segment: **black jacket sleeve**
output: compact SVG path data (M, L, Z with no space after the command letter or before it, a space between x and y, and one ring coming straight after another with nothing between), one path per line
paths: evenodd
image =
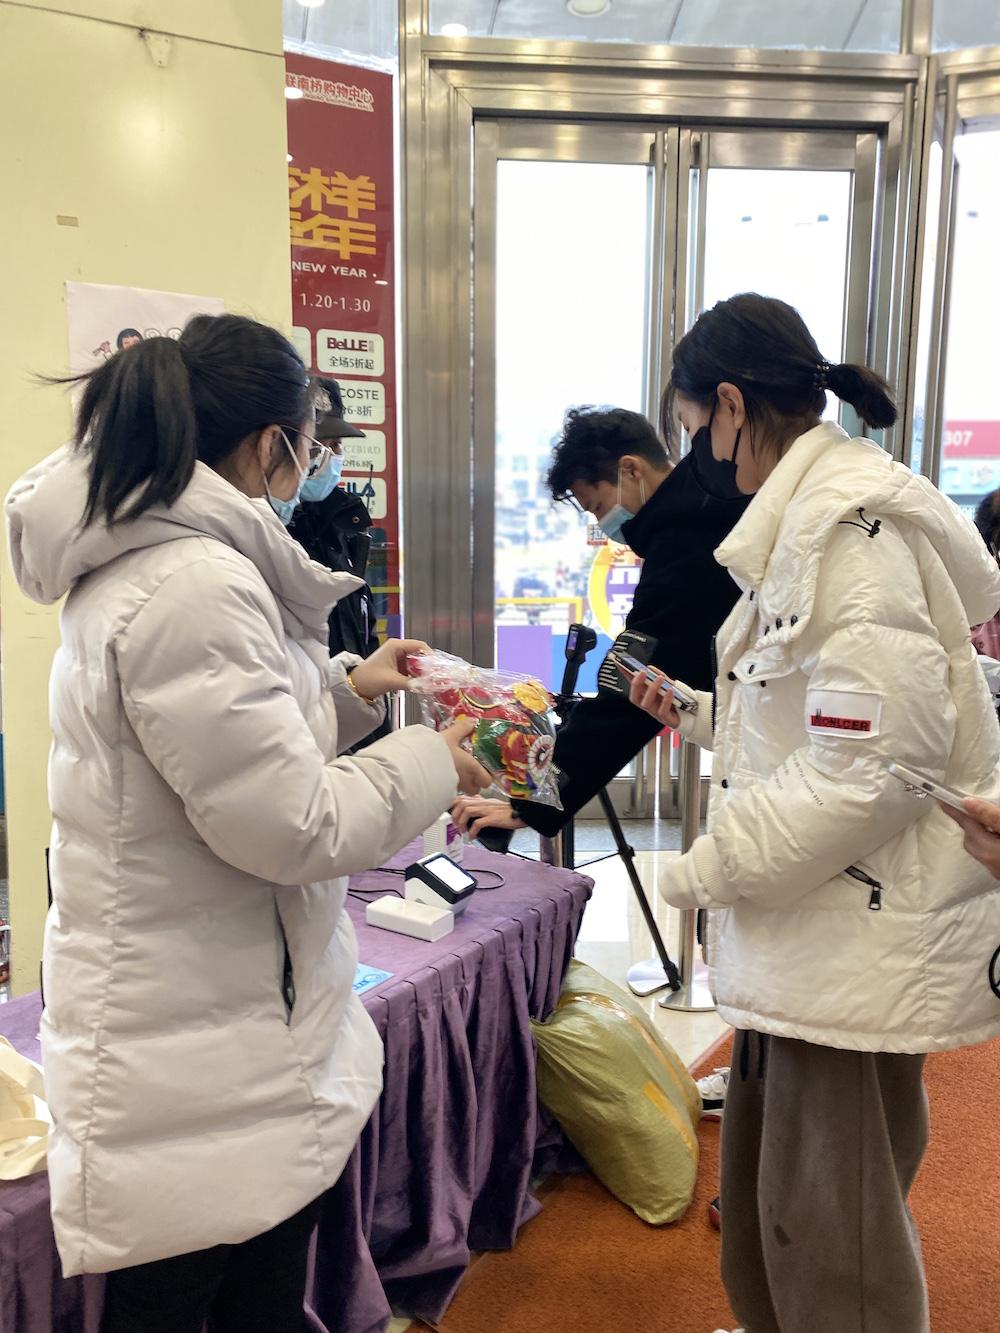
M648 549L626 627L652 637L658 642L650 660L666 674L702 691L712 689L712 640L735 603L739 592L729 575L711 556L718 533L689 528L664 532ZM516 816L545 836L553 836L651 741L661 728L658 722L632 705L627 698L601 694L578 702L559 732L553 761L561 771L560 793L563 811L535 803L513 801Z

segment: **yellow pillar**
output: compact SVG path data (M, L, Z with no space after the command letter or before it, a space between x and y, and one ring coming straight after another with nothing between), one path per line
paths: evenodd
M68 364L64 282L72 279L222 297L228 309L287 327L291 325L281 0L0 0L0 495L22 472L66 439L71 415L64 392L35 384L33 374L65 374ZM36 987L46 901L44 851L50 834L45 771L49 744L47 682L58 633L57 610L28 603L13 583L5 543L0 572L0 629L14 993Z

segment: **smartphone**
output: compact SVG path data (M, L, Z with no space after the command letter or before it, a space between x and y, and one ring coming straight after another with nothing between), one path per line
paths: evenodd
M661 692L665 693L672 690L676 708L682 712L697 712L698 706L697 699L682 686L665 678L660 685ZM652 681L655 677L655 670L629 654L619 652L611 654L615 662L633 674L645 675Z
M920 771L894 762L890 762L885 765L886 772L920 793L928 795L961 813L966 813L962 801L968 797L964 793L948 788Z

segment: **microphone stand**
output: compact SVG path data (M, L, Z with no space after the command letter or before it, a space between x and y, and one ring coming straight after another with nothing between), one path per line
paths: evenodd
M627 840L607 789L603 787L597 796L615 844L617 854L623 863L645 923L650 933L658 959L636 965L629 973L629 986L638 995L647 995L668 986L675 994L682 990L681 977L667 950L642 883L635 866L635 851ZM578 641L575 637L567 644L567 658L561 688L555 699L555 711L560 723L564 723L580 697L576 689L580 667L591 644L582 632ZM572 870L575 865L574 821L571 817L561 834L562 852L561 863ZM583 630L583 626L571 628Z

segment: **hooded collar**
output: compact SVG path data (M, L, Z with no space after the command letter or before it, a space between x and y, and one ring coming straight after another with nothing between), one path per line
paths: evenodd
M758 591L762 609L780 614L785 621L780 637L792 639L802 632L812 612L820 563L835 526L844 521L858 521L864 526L879 518L892 517L921 528L938 553L964 605L970 626L991 618L1000 604L1000 574L972 523L925 477L917 476L869 440L850 438L837 424L824 423L796 439L758 492L741 520L714 554L742 588Z
M290 536L266 500L251 500L210 468L198 462L189 485L173 506L156 505L135 519L109 527L99 520L82 529L88 482L88 460L85 454L65 446L24 475L13 487L5 503L12 563L19 586L28 597L45 604L59 600L83 577L127 553L194 536L206 537L228 545L254 563L278 602L287 631L295 637L325 637L327 616L335 603L363 584L357 577L330 571L310 560L301 546Z

